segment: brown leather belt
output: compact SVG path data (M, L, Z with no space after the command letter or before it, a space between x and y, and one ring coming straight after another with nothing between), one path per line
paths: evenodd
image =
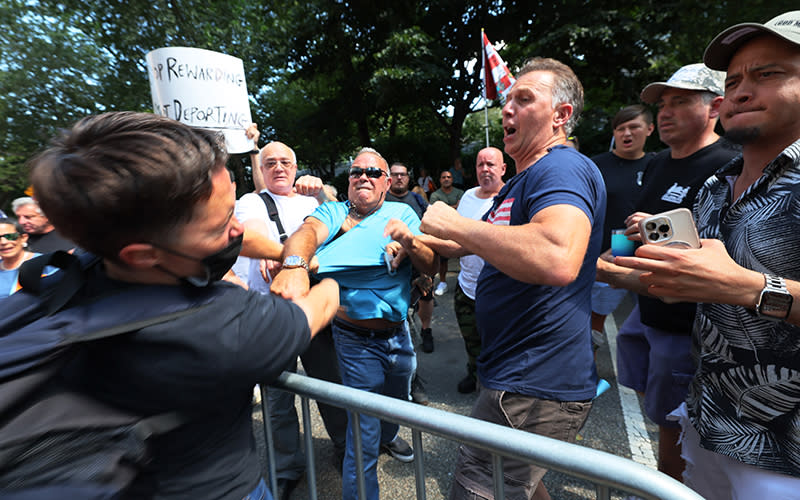
M385 340L389 339L403 332L404 330L402 322L388 328L378 329L374 329L362 327L342 319L337 316L331 321L339 328L353 333L359 336L367 338L375 338Z

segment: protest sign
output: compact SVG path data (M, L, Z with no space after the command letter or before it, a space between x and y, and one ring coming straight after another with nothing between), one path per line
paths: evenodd
M218 129L224 133L229 153L244 153L255 149L254 142L246 138L245 130L252 122L242 60L228 55L206 50L186 47L170 47L152 50L146 56L154 112L196 127Z

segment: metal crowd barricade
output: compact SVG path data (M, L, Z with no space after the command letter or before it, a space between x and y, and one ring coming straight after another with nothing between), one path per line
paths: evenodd
M270 386L298 394L301 400L309 493L312 500L317 498L316 478L309 399L348 409L357 417L353 420L359 499L366 499L362 462L361 439L358 423L358 413L368 414L410 428L412 432L412 444L415 452L414 465L417 500L426 500L425 467L422 437L423 432L488 450L493 454L494 488L495 498L504 499L502 475L503 459L507 457L533 463L594 483L598 500L610 500L611 488L626 491L645 499L662 500L702 500L701 496L679 482L655 470L627 459L604 452L455 414L291 373L285 372ZM268 388L261 386L262 407L270 476L271 490L277 494L267 394Z

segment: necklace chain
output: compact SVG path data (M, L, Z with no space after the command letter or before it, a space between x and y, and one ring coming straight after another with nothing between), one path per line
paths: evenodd
M380 207L377 206L364 215L361 215L352 203L349 208L348 214L353 218L358 220L362 220L366 218L376 211Z

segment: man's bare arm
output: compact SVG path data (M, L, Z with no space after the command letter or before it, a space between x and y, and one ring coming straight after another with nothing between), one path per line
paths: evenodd
M448 258L457 258L471 254L456 242L451 240L443 240L427 234L423 234L417 236L424 244L434 250L440 256Z
M764 277L762 273L742 267L729 256L723 242L715 239L702 239L700 249L679 249L654 245L644 245L638 249L635 257L615 257L615 263L641 272L640 280L652 295L690 302L715 303L736 305L754 310L765 283ZM787 289L794 298L787 322L800 327L800 282L784 278Z
M261 259L280 260L283 249L283 245L271 239L269 235L269 230L266 221L255 218L246 220L243 224L244 230L244 235L242 247L240 254L246 257Z
M324 242L328 235L328 229L321 221L313 217L307 217L303 225L285 241L280 261L291 255L299 256L309 263L320 245ZM270 288L272 293L291 299L305 295L309 288L309 280L308 273L303 267L291 269L282 269L275 277Z
M324 279L318 284L311 288L305 296L298 297L292 300L305 312L311 332L312 338L328 324L329 324L336 312L339 306L339 290L338 285L333 279Z
M250 139L254 141L255 148L250 155L253 180L256 194L266 188L260 166L260 152L258 149L258 141L260 136L260 132L255 123L251 123L246 130L246 136Z
M440 238L456 241L467 251L481 257L502 272L519 281L556 286L564 286L575 280L581 269L591 234L591 223L585 213L576 207L566 204L550 206L536 213L528 224L514 226L495 225L461 216L455 210L443 203L437 203L430 206L423 219L421 228L424 232Z

